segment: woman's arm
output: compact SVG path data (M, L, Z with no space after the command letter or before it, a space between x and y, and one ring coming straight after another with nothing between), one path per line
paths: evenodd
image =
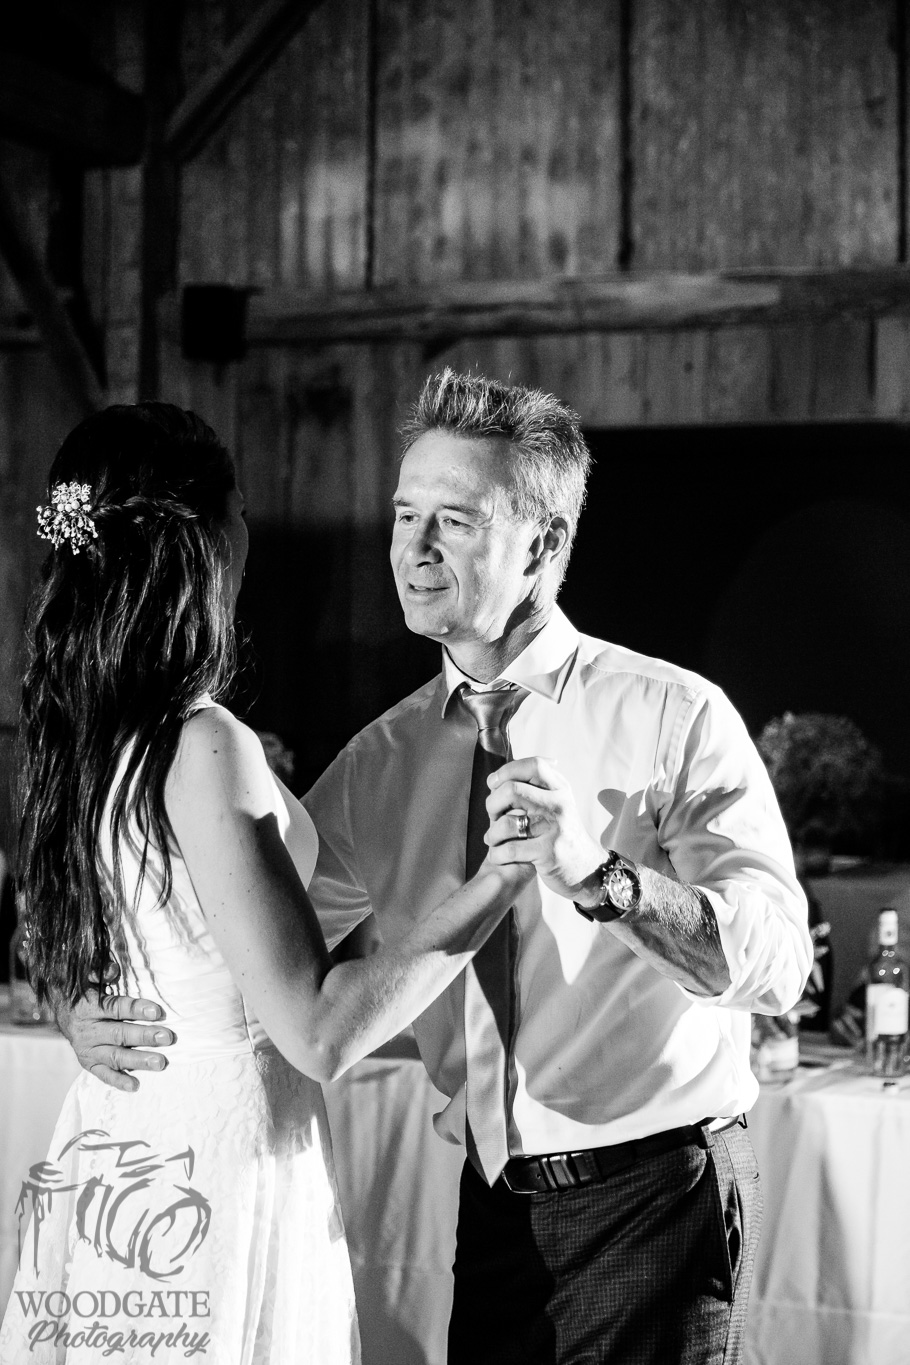
M314 910L282 839L275 811L274 786L259 742L253 732L221 708L207 708L191 718L184 727L165 795L168 816L209 926L239 988L252 1005L273 1042L296 1068L321 1081L331 1081L410 1022L454 980L498 923L534 870L527 867L484 865L475 877L419 921L403 938L363 960L332 965Z

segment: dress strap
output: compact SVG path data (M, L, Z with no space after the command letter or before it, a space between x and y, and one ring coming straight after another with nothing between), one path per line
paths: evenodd
M187 719L198 711L212 707L216 705L214 700L208 692L200 695L187 711Z

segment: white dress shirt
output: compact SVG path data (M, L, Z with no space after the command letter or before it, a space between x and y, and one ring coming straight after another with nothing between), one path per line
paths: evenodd
M648 965L602 925L589 921L537 879L518 896L517 1018L513 1030L510 1153L535 1154L610 1145L715 1116L732 1116L750 1108L759 1090L749 1067L750 1011L778 1014L796 1003L813 962L805 899L796 879L787 834L766 772L738 714L718 688L685 670L579 634L557 608L542 631L501 676L529 690L508 727L513 756L553 758L572 787L582 820L601 845L704 892L714 909L731 980L721 997L698 998ZM328 940L335 943L372 909L387 942L463 883L465 830L476 727L453 697L464 676L444 651L443 672L356 735L303 800L319 831L320 855L309 889ZM462 977L414 1022L418 1045L434 1083L451 1101L435 1121L441 1135L463 1143L465 1081Z

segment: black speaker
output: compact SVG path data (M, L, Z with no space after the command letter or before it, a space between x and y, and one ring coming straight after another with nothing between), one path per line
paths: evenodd
M246 353L246 321L249 289L219 284L184 285L181 306L181 347L183 357L188 360L206 361L219 365L243 359Z

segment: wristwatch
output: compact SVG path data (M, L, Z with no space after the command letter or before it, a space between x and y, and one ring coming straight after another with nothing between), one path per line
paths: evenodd
M584 907L574 902L576 910L587 919L602 923L621 918L628 912L638 908L642 898L641 881L635 864L612 850L597 870L601 885L599 901L592 907Z

